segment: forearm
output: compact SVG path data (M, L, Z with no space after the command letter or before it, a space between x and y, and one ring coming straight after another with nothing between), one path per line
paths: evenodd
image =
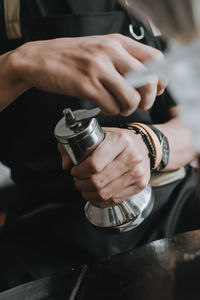
M15 60L16 58L12 51L0 56L0 107L0 111L1 111L11 103L20 95L25 91L27 90L27 86L25 82L22 80L18 74L16 66L17 65Z
M164 133L168 139L169 143L170 151L169 161L168 166L162 171L168 171L177 169L191 162L196 159L196 152L194 151L192 138L192 134L189 129L184 126L184 125L178 117L175 117L168 122L163 124L156 124L155 127L156 127Z
M0 103L0 111L9 104L27 89L27 85L41 90L65 95L81 99L87 99L97 104L101 109L103 113L115 115L116 114L129 115L138 108L147 110L152 106L156 95L161 95L166 85L160 80L156 80L139 89L134 89L128 82L124 80L124 75L131 70L136 70L143 69L145 62L150 59L163 59L162 53L156 49L138 42L119 34L110 34L112 35L93 36L70 38L61 38L42 41L29 42L21 46L17 49L0 57L0 86L1 90Z

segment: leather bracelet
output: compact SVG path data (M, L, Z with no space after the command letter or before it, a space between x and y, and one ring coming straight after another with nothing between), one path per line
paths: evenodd
M140 128L138 127L140 126L136 126L129 124L125 124L125 125L120 127L124 128L134 130L136 134L140 134L145 144L146 145L149 152L150 164L150 168L151 172L154 172L155 167L156 157L155 150L150 138L149 137L147 133L146 135L146 132Z
M144 130L145 130L146 134L148 134L149 138L150 138L155 150L156 161L155 164L155 169L159 166L162 159L162 147L159 139L155 132L147 125L142 123L134 122L133 123L129 123L131 124L129 125L138 126Z

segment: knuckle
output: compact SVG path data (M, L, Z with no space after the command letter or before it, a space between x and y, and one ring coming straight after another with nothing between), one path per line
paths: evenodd
M141 99L141 95L139 93L135 93L133 97L133 95L130 90L130 94L124 95L124 99L123 103L122 112L124 115L129 115L134 111L137 109L139 102L140 104Z
M117 33L110 34L111 37L116 40L121 40L122 38L122 34L118 33Z
M112 195L108 192L103 189L99 189L101 190L98 190L97 195L98 193L98 197L102 200L100 201L106 201L112 197Z
M97 178L99 177L93 176L92 175L90 179L92 186L96 189L100 189L102 186L101 181Z
M120 130L118 130L117 134L117 136L118 134L117 139L124 139L125 141L129 139L129 137L128 132L127 132L122 129Z
M150 48L150 51L148 51L147 56L149 56L149 59L160 60L160 61L164 60L164 54L159 50L155 48L151 47L148 47L148 49Z
M90 62L88 64L88 68L89 72L93 74L93 73L97 74L95 73L102 71L103 67L102 69L103 64L102 61L102 56L101 58L100 54L97 53L93 58L91 58Z
M138 185L137 185L140 190L142 190L146 187L148 183L146 179L143 177L138 183Z
M156 78L149 83L144 86L143 89L145 93L152 94L154 92L155 92L156 89L158 84L158 79L155 77Z
M134 161L135 163L135 155L134 151L129 151L129 153L127 153L127 161L130 166Z
M132 100L132 106L136 109L141 100L141 95L138 93L134 95L134 100L132 97L131 102Z
M111 40L106 39L105 41L104 39L104 41L99 48L99 49L103 51L103 52L110 53L116 50L115 48L116 42L112 43L114 42Z
M119 142L124 143L128 145L130 140L130 139L127 133L124 129L119 129L115 134L113 137L113 142L119 143L117 142L121 141Z
M110 111L110 114L115 115L119 114L120 112L120 108L119 107L115 107L115 109L114 107L112 111Z
M128 131L124 132L120 132L119 135L119 139L122 139L124 143L124 144L129 146L132 141L132 139L130 135L130 132L126 132ZM130 149L130 154L132 154L132 152Z
M105 52L111 54L112 54L119 50L120 46L120 41L119 43L120 38L119 38L117 33L115 37L115 34L111 34L111 35L106 36L98 47L99 53Z
M96 51L96 52L89 55L88 54L83 57L83 60L81 64L80 65L81 70L86 76L90 77L94 74L95 74L100 71L102 71L103 65L103 59L101 54L100 51Z
M154 58L157 60L164 60L164 54L160 51L154 48Z
M135 168L133 172L131 172L135 174L134 175L135 177L141 179L142 181L145 174L144 170L141 166L136 168Z
M145 159L143 154L138 152L137 153L137 160L140 164L141 162L141 165L144 165L145 163Z
M124 111L124 109L120 111L120 113L121 115L126 117L127 116L131 115L136 109L137 108L133 107L130 109L125 109Z
M101 167L100 166L97 162L96 159L95 159L91 157L89 167L90 167L90 171L94 174L99 173L101 171Z
M143 88L141 100L139 104L138 108L142 110L147 110L151 108L153 104L156 97L157 87L157 83L155 83L148 86L148 87L146 86Z
M134 192L134 194L136 194L140 193L143 189L137 186L136 185Z
M103 208L107 207L105 204L105 202L102 202L100 201L93 204L93 205L99 208Z
M109 107L106 108L101 105L101 104L100 102L99 106L104 114L109 115L107 116L112 115L118 115L120 112L120 107L116 105L114 107L113 105L111 109L110 107L108 108Z
M114 195L111 199L111 200L113 204L114 205L118 204L122 201L119 197L115 196Z
M84 70L82 71L84 71L88 73L93 69L94 64L94 60L93 55L86 55L84 56L83 57L83 61L81 65L86 67L82 69Z
M139 109L145 111L149 110L152 106L154 102L154 98L150 99L147 99L141 102L139 106Z
M137 106L134 104L129 104L129 107L127 104L125 108L124 105L120 111L120 114L123 116L128 116L136 110Z

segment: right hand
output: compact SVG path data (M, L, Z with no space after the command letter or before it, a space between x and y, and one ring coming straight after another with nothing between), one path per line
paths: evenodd
M71 175L74 177L75 187L82 193L82 197L93 205L101 208L111 206L120 203L134 194L138 193L146 187L150 178L150 165L149 152L141 136L137 134L132 130L117 128L110 128L103 127L105 138L99 146L84 160L71 169ZM58 147L62 157L62 168L69 171L70 165L70 159L61 144Z
M131 70L136 70L144 68L143 63L150 59L163 59L162 53L156 49L138 42L119 34L110 34L112 35L69 38L59 38L53 40L30 42L13 51L13 57L15 58L16 70L21 78L26 82L28 88L35 87L42 90L64 94L82 99L87 99L96 103L105 114L113 114L129 115L138 108L146 110L152 106L156 96L161 94L165 88L165 84L160 80L155 79L155 81L141 88L135 89L124 79L124 75Z

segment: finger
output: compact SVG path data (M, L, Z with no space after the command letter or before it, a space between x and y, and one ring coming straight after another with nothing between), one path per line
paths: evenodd
M164 89L159 89L161 90L157 89L157 93L156 96L160 96L164 93L165 89L163 88Z
M109 197L109 195L107 195L107 200L102 200L100 196L99 198L98 195L96 192L82 192L82 197L86 200L84 201L89 201L90 203L91 204L97 207L103 208L106 207L112 206L113 204L112 199L110 202Z
M57 146L58 151L60 152L61 156L66 155L66 152L63 146L61 145L63 144L58 143Z
M153 59L153 60L162 61L164 60L164 56L162 52L157 49L134 40L128 37L121 35L120 34L120 39L123 46L131 55L142 62L146 62Z
M158 81L157 92L157 96L158 96L162 95L165 90L166 87L168 83L168 80L165 78L161 78L160 80L160 77Z
M88 193L94 192L95 194L95 198L99 200L104 201L108 200L107 196L108 194L111 199L114 194L121 192L124 188L125 188L131 184L133 184L138 181L138 178L134 176L134 172L128 172L114 180L107 185L102 187L103 188L97 188L93 185L88 182L87 183L82 180L76 180L75 178L75 185L77 189L81 192ZM104 199L104 195L106 195L106 199Z
M137 59L129 54L123 47L119 47L117 52L117 50L116 50L112 57L113 63L115 67L121 75L124 75L132 70L138 71L138 70L140 71L144 69L145 69L144 64L142 63Z
M122 191L117 194L116 194L109 200L109 204L115 205L118 204L132 196L137 194L142 191L145 187L145 186L136 183L127 187Z
M65 156L62 156L62 168L63 170L67 170L71 169L71 168L73 165L72 161L70 159L67 155L63 155Z
M102 189L101 190L100 194L101 196L101 193L105 194L106 196L107 194L112 195L110 198L119 193L128 187L128 186L137 184L140 188L144 187L146 183L145 174L144 175L144 170L141 165L137 165L136 167L120 176L116 179L107 185Z
M144 172L143 168L141 166L137 166L137 167L126 173L121 176L103 188L95 191L86 191L80 190L83 194L85 199L90 202L98 202L98 204L101 202L109 201L109 204L116 204L125 199L124 197L128 195L129 196L137 193L144 189L147 185L149 181L149 176L147 176ZM128 190L132 192L132 194L127 194Z
M137 89L137 90L140 94L141 98L140 104L138 106L139 109L147 110L148 109L152 106L154 102L157 95L161 95L163 93L165 86L166 82L163 81L165 80L158 80L155 75L155 80L148 84ZM132 57L128 52L123 49L120 49L120 55L117 55L113 57L114 63L116 68L119 72L120 74L124 75L133 70L136 72L145 69L145 66L138 60ZM118 54L117 50L115 54Z
M125 116L129 115L134 112L137 108L139 104L141 99L140 95L126 80L113 66L108 69L106 74L104 74L104 77L100 80L103 86L115 97L118 102L120 106L120 114Z
M162 52L150 46L142 44L139 42L135 41L130 38L120 35L120 38L124 47L129 54L143 63L145 63L151 60L161 61L161 63L164 59L164 56ZM158 85L157 96L161 95L164 91L167 85L167 79L165 78L159 78Z
M136 183L136 184L131 185L126 187L123 191L121 191L117 194L111 196L111 194L103 192L101 193L101 197L98 193L92 192L82 192L82 195L85 200L90 202L93 205L97 207L104 208L109 207L113 205L116 205L127 199L132 196L136 194L137 194L143 190L143 186L141 186Z
M57 147L59 152L60 152L62 159L62 169L65 170L69 170L72 166L73 165L72 162L68 156L64 148L63 148L62 144L58 143Z
M133 159L133 156L130 157L129 152L125 150L113 160L110 164L105 167L101 173L92 176L86 179L82 179L74 178L76 188L82 192L93 192L97 190L105 188L110 189L114 191L119 188L119 189L131 184L140 176L142 176L138 166L134 166L137 162L137 164L142 161L141 156L138 156ZM134 177L135 179L131 178Z
M139 88L138 89L139 92L141 97L141 100L138 106L138 109L147 110L151 108L154 102L157 95L157 90L158 80L156 79L152 82L146 85Z
M100 108L103 114L108 115L116 115L120 113L121 106L117 99L105 88L101 82L97 80L95 84L96 85L87 85L93 88L91 90L89 93L88 101L89 100L90 100L96 103Z
M81 163L78 165L72 168L71 172L72 176L83 179L85 179L94 174L100 173L104 168L106 166L120 154L124 149L124 145L123 143L119 143L118 136L119 135L113 135L111 132L110 134L107 130L106 135L104 141L98 146L92 154ZM112 151L109 150L111 150L111 146L110 137L112 134Z

